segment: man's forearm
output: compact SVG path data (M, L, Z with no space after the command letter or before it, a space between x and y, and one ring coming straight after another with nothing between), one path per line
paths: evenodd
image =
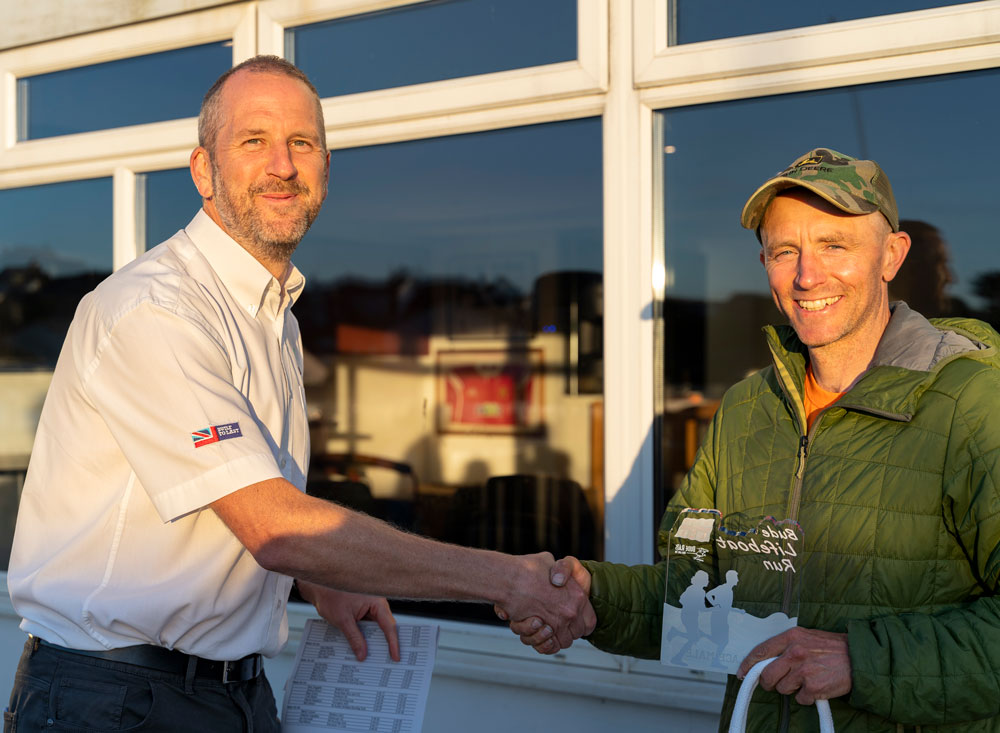
M517 556L447 544L400 531L375 518L305 495L283 479L273 479L241 489L213 504L213 508L263 567L326 586L354 592L420 599L481 601L502 605L513 617L540 616L560 630L561 641L568 645L567 633L577 637L592 628L593 614L585 593L573 581L564 588L555 588L548 581L548 570L553 560L548 554Z

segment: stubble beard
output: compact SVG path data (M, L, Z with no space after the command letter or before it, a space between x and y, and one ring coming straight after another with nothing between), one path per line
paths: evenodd
M297 180L284 181L280 180L268 181L253 184L244 193L234 192L227 186L217 168L212 169L213 196L218 214L232 237L256 256L265 260L287 262L319 213L323 196L313 196L309 187ZM301 205L284 218L269 220L255 204L256 195L273 192L293 193L300 197Z

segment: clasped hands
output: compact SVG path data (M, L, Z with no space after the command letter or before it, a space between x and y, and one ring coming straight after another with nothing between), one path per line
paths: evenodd
M540 613L518 614L514 609L494 605L494 611L501 620L510 621L511 630L520 637L523 644L531 646L538 652L544 654L554 654L570 646L574 640L591 633L596 625L596 615L589 601L591 575L575 557L568 556L545 567L547 558L552 559L548 553L542 553L537 557L542 558L541 571L545 573L544 581L552 587L561 589L563 605ZM570 603L571 613L560 612L558 608L566 608L565 601Z

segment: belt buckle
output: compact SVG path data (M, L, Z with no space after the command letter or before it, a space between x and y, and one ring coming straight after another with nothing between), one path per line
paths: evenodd
M227 661L223 662L222 682L225 684L232 682L244 681L250 679L255 679L262 672L262 656L254 654L250 659L245 659L234 661ZM248 661L252 669L251 675L247 676L244 673L244 666ZM230 678L231 670L235 678Z

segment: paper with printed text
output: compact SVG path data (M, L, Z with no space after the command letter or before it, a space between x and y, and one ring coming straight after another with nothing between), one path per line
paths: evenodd
M368 655L364 662L358 662L342 633L321 619L309 619L306 624L291 675L287 681L281 718L283 733L319 733L323 731L374 731L389 733L417 733L421 730L435 659L439 628L435 625L401 624L399 628L401 662L394 662L389 658L388 645L381 629L373 622L360 622L368 647Z

